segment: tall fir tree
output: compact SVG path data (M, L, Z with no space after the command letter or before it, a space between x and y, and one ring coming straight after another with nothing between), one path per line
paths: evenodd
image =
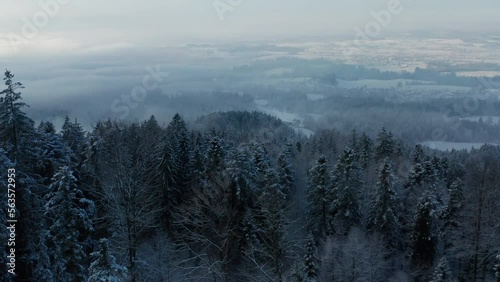
M389 158L386 158L379 171L375 195L370 204L370 213L368 219L368 229L379 232L383 235L386 242L389 246L394 248L398 246L400 242L400 233L401 225L398 218L398 213L400 210L398 206L398 200L395 189L395 178Z
M418 269L426 269L433 265L437 248L437 239L435 227L436 223L436 201L432 192L427 191L421 199L418 205L412 237L412 256L411 254L412 265Z
M4 74L5 76L3 80L5 81L6 89L0 92L0 142L9 153L13 153L15 159L18 152L17 152L20 146L21 140L25 135L30 135L33 131L34 122L26 116L22 109L29 106L22 101L21 93L19 90L24 88L21 82L13 82L14 76L9 70L6 70Z
M431 282L452 282L456 281L453 277L449 266L447 258L443 256L436 267L434 271L433 276Z
M331 191L333 195L330 197L332 200L329 212L334 220L340 225L346 235L351 227L360 223L361 216L361 212L359 204L358 193L362 185L360 173L360 167L357 161L356 154L350 149L345 149L341 155L335 167L333 175Z
M294 184L295 180L295 172L292 165L289 155L285 153L282 153L278 158L278 179L280 186L282 190L285 195L289 196L293 189Z
M126 268L116 263L116 259L110 252L107 239L101 239L99 242L99 248L96 252L92 253L93 259L89 269L89 276L87 282L120 282L125 280L126 276Z
M94 207L92 202L84 198L82 191L76 186L77 180L73 175L72 169L66 166L61 168L59 172L54 176L53 181L49 188L51 191L47 196L45 215L48 219L49 223L49 231L47 239L50 252L54 278L57 281L85 281L87 277L87 259L86 250L89 246L91 233L93 229L92 223L90 219Z
M393 155L395 151L395 142L392 133L389 131L384 127L383 127L377 136L376 144L374 149L375 153L375 159L378 160L393 156Z
M372 160L373 156L373 142L368 136L365 132L363 132L360 139L359 144L359 156L361 167L366 170Z
M443 223L441 234L441 237L443 237L445 250L453 246L453 240L451 237L453 232L459 228L460 224L460 216L462 212L464 196L463 193L463 183L461 179L457 179L451 185L448 189L449 196L448 203L442 215Z
M329 209L331 202L330 198L331 194L330 190L331 188L331 178L326 158L325 156L320 156L315 166L309 170L309 177L307 194L308 206L308 225L311 232L316 235L323 235L330 232L330 228Z
M313 236L311 235L310 235L307 242L306 249L306 253L304 257L304 265L305 281L308 282L316 282L318 278L319 274L320 266L320 262L317 256L317 252L316 247Z

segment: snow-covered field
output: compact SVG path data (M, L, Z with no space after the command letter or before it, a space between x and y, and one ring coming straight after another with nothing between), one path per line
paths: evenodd
M403 89L410 90L417 90L440 91L466 91L470 90L470 87L455 86L447 85L436 85L432 82L426 81L419 81L402 79L388 80L366 79L362 79L353 81L338 79L338 87L347 88L357 88L361 87L374 88L398 88L398 83ZM410 84L406 85L407 81L409 83L414 82L414 81L420 83L414 85Z
M465 71L461 72L456 72L457 76L472 77L480 77L484 76L485 77L489 77L500 76L500 71Z

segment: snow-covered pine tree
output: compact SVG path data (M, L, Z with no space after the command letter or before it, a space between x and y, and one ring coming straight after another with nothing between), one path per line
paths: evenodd
M218 137L214 137L210 142L208 150L206 154L206 172L207 176L216 174L222 170L225 166L225 151L222 145L221 141Z
M366 170L372 160L373 156L373 142L368 136L365 132L363 132L360 138L359 145L359 156L361 167Z
M436 267L433 274L431 282L452 282L456 281L453 277L451 271L449 267L447 257L443 256Z
M295 179L295 175L294 177L295 172L288 154L284 153L282 153L278 158L278 180L281 188L284 194L288 196L292 192Z
M421 164L424 162L425 156L422 145L421 144L417 144L416 146L415 144L415 149L412 155L412 159L413 164L417 164L417 163Z
M96 252L92 253L93 259L89 269L89 276L87 282L121 282L125 280L126 274L126 268L116 263L116 259L110 252L107 239L101 239L99 242L99 248Z
M412 237L412 256L411 254L412 265L417 268L425 269L433 265L435 257L436 251L437 238L435 230L436 218L436 200L431 191L426 191L424 195L421 199L418 205L415 220Z
M277 175L273 168L269 168L265 176L265 185L259 198L259 209L257 213L259 220L258 232L260 244L263 248L259 252L262 258L266 262L263 264L269 264L273 272L276 281L283 281L284 269L284 259L287 254L287 246L285 237L286 229L289 223L285 215L286 201L286 195L283 193L279 184Z
M36 148L38 152L35 173L39 175L41 178L38 182L46 186L50 185L51 179L60 167L71 165L71 157L73 153L69 147L63 141L61 136L55 133L52 123L48 122L44 122L43 127L39 127L35 135L37 137L32 141L36 143Z
M329 212L334 220L338 222L341 226L346 235L351 227L360 223L361 214L357 192L362 185L360 174L360 167L356 159L355 153L350 149L346 149L340 156L333 173L331 204Z
M14 159L17 159L16 155L20 145L21 139L24 135L30 135L33 131L34 122L29 118L26 115L22 110L25 107L29 107L22 101L21 93L19 90L24 88L21 82L13 82L14 75L8 70L6 70L4 80L7 88L0 92L0 143L5 148L8 153L14 153Z
M386 157L389 157L393 155L395 151L395 142L392 134L389 130L388 132L385 127L383 127L377 136L376 144L374 148L375 154L375 159L378 160L382 159Z
M186 123L182 117L178 114L175 114L171 121L166 128L166 142L170 145L165 148L172 150L169 153L170 157L169 172L173 183L181 193L186 193L186 194L191 174L191 169L190 164L192 151L190 146L191 142Z
M395 184L395 178L389 158L386 158L379 171L376 187L375 197L373 199L370 204L370 211L368 219L368 229L370 230L379 232L383 235L386 242L392 248L397 247L400 241L400 230L401 226L397 215L399 210L397 196L394 188Z
M306 253L304 257L304 265L305 281L308 282L316 282L319 275L320 267L320 262L318 256L317 258L317 253L315 244L314 239L312 235L310 235L307 242L306 249Z
M458 179L450 185L448 190L449 196L448 203L443 213L442 218L444 222L442 228L441 236L443 237L444 241L444 247L445 249L449 248L453 246L453 241L451 235L453 229L459 228L460 221L459 218L462 211L464 197L463 192L463 184L462 180Z
M64 122L62 127L61 134L62 138L66 144L73 152L73 157L76 162L79 162L81 159L81 155L85 147L87 140L85 136L85 133L82 127L78 122L76 118L72 123L67 115Z
M356 129L353 129L350 133L349 137L348 138L348 147L353 150L357 152L359 148L359 140L358 133Z
M45 208L45 215L49 222L49 231L47 240L50 253L54 278L57 281L86 281L88 265L85 264L87 259L86 252L93 227L90 219L90 215L93 211L93 203L83 197L83 192L76 186L77 180L74 176L71 168L67 166L61 168L53 178L52 183L49 188L50 192L47 196L47 202Z
M30 259L33 263L33 267L31 277L35 281L57 281L54 279L53 266L53 258L51 259L52 254L51 251L47 245L49 237L49 231L44 230L32 236L34 242L31 246L31 250Z
M329 232L329 206L331 202L330 195L331 197L331 178L326 158L325 156L320 156L315 166L309 170L308 181L307 199L308 201L308 227L311 232L316 235L322 235Z

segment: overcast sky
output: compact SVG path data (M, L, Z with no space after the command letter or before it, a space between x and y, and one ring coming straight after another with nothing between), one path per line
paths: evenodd
M153 0L141 1L119 0L86 1L78 0L44 0L36 1L2 0L2 7L0 11L0 56L9 55L6 34L13 33L22 35L23 17L33 22L33 16L42 10L40 3L55 2L69 2L60 5L59 10L24 46L23 51L48 49L53 51L68 50L83 48L113 48L117 46L160 46L180 42L202 42L229 39L239 39L250 40L274 38L286 36L351 34L356 26L362 28L373 18L370 12L385 9L391 0L240 0L241 4L224 13L223 22L213 5L215 1L226 3L239 0ZM496 0L471 1L467 0L401 0L402 13L394 15L389 25L384 28L384 32L394 31L452 29L463 31L478 30L495 33L500 25L500 1Z

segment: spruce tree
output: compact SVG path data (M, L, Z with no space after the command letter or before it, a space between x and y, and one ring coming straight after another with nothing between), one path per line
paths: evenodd
M365 132L363 132L360 139L359 144L360 149L359 150L359 156L361 167L366 170L372 160L373 156L373 141L369 138Z
M328 170L327 161L325 156L321 156L314 167L309 170L309 177L307 194L308 206L308 222L309 230L315 234L324 234L329 232L329 209L331 192L329 191L331 188L331 178Z
M294 175L295 173L288 155L284 153L282 153L278 158L278 180L281 188L284 194L288 196L292 190L294 183L295 179Z
M375 153L375 159L378 160L382 159L386 157L390 157L394 155L395 149L395 142L392 134L389 130L388 132L385 127L383 127L377 136L376 145L374 149Z
M453 277L451 271L449 267L448 262L445 256L443 256L436 267L433 274L433 278L432 278L431 282L452 282L456 281Z
M276 172L270 167L265 176L265 186L259 198L259 209L258 213L259 221L259 234L261 244L263 247L262 256L264 260L269 262L275 276L276 281L283 281L284 269L284 260L287 254L285 236L286 228L289 224L285 214L286 202L286 196L279 185Z
M448 189L449 196L448 203L443 213L442 218L444 222L442 229L442 237L444 237L444 245L445 249L449 248L453 246L453 241L450 237L451 230L459 228L460 222L460 216L462 212L464 196L463 195L463 182L458 178Z
M119 282L124 281L126 274L126 269L122 266L118 265L114 256L110 253L107 239L101 239L99 242L99 248L97 252L92 253L93 259L89 269L89 277L87 282Z
M75 161L79 162L87 141L85 135L85 133L82 127L78 122L76 118L74 122L71 122L68 116L66 116L61 132L62 138L67 145L73 152L74 156L73 157Z
M390 160L386 158L379 171L375 197L370 204L370 212L368 220L368 229L379 232L383 235L389 246L393 247L397 247L398 243L400 240L400 234L399 234L401 226L397 215L399 210L398 207L398 199L394 188L395 182L394 176L391 165Z
M61 168L53 178L53 181L49 188L50 192L47 197L47 202L45 208L45 215L48 219L49 223L48 244L51 255L51 259L55 281L85 281L87 272L87 266L85 263L87 258L86 251L89 242L90 234L93 230L90 214L93 210L93 203L83 197L82 191L76 186L77 180L73 175L71 168L66 166Z
M412 237L412 247L413 249L411 257L413 266L417 268L421 268L425 269L431 266L434 262L436 250L437 238L435 230L436 212L436 202L434 197L431 192L426 192L419 202L417 209L417 213L415 217L415 222Z
M350 149L345 149L339 158L334 170L332 184L332 201L329 212L334 220L338 219L340 224L344 226L342 228L347 234L349 227L356 225L360 222L361 216L357 191L361 188L362 184L360 174L360 170L359 165L356 160L355 153Z
M0 92L0 142L7 150L7 152L14 152L16 155L18 150L23 136L28 135L33 131L34 122L29 118L26 115L22 110L24 107L28 107L22 100L20 89L25 87L19 82L13 82L14 75L8 70L6 70L4 80L7 88Z
M319 275L320 266L319 264L320 262L317 256L315 242L314 244L314 239L312 235L310 235L307 242L306 249L306 253L304 257L304 265L305 281L310 282L316 282Z

